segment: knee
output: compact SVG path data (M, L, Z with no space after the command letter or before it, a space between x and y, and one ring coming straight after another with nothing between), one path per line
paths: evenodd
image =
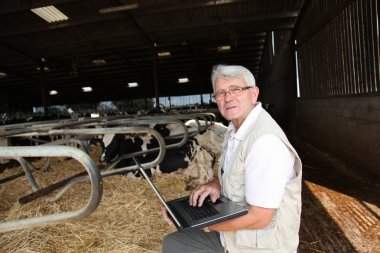
M176 241L177 233L178 232L174 232L174 233L169 234L163 239L162 246L162 253L170 253L175 252L176 245L177 239Z

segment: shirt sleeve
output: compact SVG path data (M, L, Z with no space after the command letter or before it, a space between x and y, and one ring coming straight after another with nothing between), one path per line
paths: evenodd
M245 173L245 188L246 200L248 204L266 208L279 208L284 192L285 186L288 180L295 176L294 167L295 158L293 153L288 148L277 136L270 134L266 134L258 138L258 139L254 144L246 159L245 164L246 168Z

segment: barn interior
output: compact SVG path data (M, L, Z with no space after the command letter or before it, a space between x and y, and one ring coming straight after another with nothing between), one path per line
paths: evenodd
M177 109L183 113L190 108L194 112L217 112L210 80L211 69L216 64L236 64L245 66L253 73L260 91L259 99L272 116L286 132L299 153L304 165L303 211L299 252L379 252L380 178L380 61L379 0L192 0L18 0L0 2L0 59L0 111L3 123L38 115L45 119L56 116L59 108L73 108L81 112L93 112L101 102L110 101L119 106L117 113L135 113L139 110ZM27 229L0 233L0 247L14 253L18 244L11 243L11 238L24 238L24 252L158 252L159 239L152 245L135 238L123 242L121 234L105 244L99 239L95 242L82 239L79 229L65 240L61 227L48 227L44 229ZM53 6L64 14L61 20L48 22L36 14L40 7ZM42 250L32 243L33 238L39 240L48 234L59 233L62 244L49 242ZM178 98L196 97L196 102L182 108L172 101ZM86 227L100 219L96 210ZM70 240L84 245L65 248ZM135 195L147 199L145 189ZM171 231L162 225L160 236ZM114 184L107 181L105 185L113 190ZM116 178L124 183L130 183L127 178ZM175 195L167 189L167 197ZM91 92L84 92L85 87L91 88ZM128 243L137 247L125 248ZM117 201L105 205L119 205ZM58 117L68 116L63 111ZM1 171L8 165L1 164ZM1 220L13 218L6 218L2 213Z

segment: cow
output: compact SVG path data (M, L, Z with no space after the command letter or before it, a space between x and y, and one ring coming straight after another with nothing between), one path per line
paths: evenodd
M217 122L215 122L215 123L209 126L208 127L204 132L199 134L194 137L201 146L218 157L221 153L221 145L223 141L225 135L227 131L227 127L221 123Z
M201 146L195 138L189 138L181 147L175 148L167 149L164 157L160 164L157 167L150 170L146 170L147 174L151 176L154 173L170 173L182 169L185 177L191 181L189 185L194 186L207 182L213 177L213 169L215 162L215 155ZM105 134L102 140L102 145L104 149L101 157L101 161L106 164L114 163L121 155L151 149L159 146L156 139L149 136L136 136L121 134ZM157 124L154 127L164 138L170 136L172 131L163 124ZM156 155L155 153L150 153L135 158L141 163L152 161ZM115 167L125 167L134 165L132 159L123 159ZM178 138L166 138L165 141L166 145L180 142ZM135 172L134 176L140 176L139 172Z

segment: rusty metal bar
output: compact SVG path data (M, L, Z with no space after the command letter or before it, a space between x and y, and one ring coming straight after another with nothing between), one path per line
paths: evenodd
M19 199L19 203L21 204L25 204L34 200L38 198L46 195L54 191L55 190L60 188L64 186L68 183L73 179L78 177L83 176L87 173L86 172L82 172L65 179L58 182L50 185L44 188L38 190L32 193L22 197Z

